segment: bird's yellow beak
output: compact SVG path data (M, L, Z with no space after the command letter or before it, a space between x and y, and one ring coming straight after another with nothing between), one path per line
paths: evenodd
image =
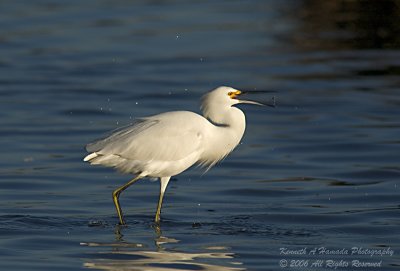
M236 90L238 91L230 92L228 94L231 99L236 99L238 95L239 96L242 92L240 90Z

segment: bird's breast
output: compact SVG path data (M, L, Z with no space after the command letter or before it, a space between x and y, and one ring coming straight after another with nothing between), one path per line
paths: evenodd
M239 144L245 130L236 130L232 127L227 127L213 127L212 133L206 133L204 136L204 151L201 160L202 164L211 166L215 164L227 156L231 152L233 151L235 147Z

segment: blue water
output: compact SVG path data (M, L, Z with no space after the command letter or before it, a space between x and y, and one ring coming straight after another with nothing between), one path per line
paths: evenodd
M400 201L399 192L400 166L400 68L399 1L63 1L1 1L0 6L0 133L1 137L0 200L0 270L333 270L398 270L400 265ZM155 228L152 223L158 196L158 183L143 180L122 194L121 200L128 227L116 227L117 219L110 192L131 178L110 169L90 166L81 160L85 156L84 145L108 131L129 123L135 118L178 109L199 112L199 99L203 93L220 85L228 85L241 89L276 90L277 108L241 106L247 117L247 130L242 142L228 158L207 173L195 168L174 177L170 183L164 202L161 229ZM356 267L354 260L377 265L373 267ZM269 102L272 94L259 94L257 100Z

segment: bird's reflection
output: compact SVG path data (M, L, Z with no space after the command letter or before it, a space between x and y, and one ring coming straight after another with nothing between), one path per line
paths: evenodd
M116 243L98 243L92 242L80 244L91 247L109 247L111 251L99 251L95 258L84 263L85 267L93 269L108 270L152 270L156 271L167 270L171 271L178 270L204 270L231 271L246 270L234 258L235 254L227 251L230 248L224 247L211 247L204 252L196 253L179 251L175 249L170 251L163 246L167 244L179 243L179 240L163 236L160 228L156 226L154 228L156 236L154 239L155 249L149 249L147 245L140 243L128 242L124 241L122 231L125 230L118 225L115 230L116 239ZM209 259L215 259L215 263Z

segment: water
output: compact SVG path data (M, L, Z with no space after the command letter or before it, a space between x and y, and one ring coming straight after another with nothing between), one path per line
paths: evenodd
M399 1L135 1L73 1L3 1L0 5L0 84L2 160L0 186L0 258L2 270L280 270L373 270L398 270L400 263L399 213L400 143L400 76ZM226 160L205 174L200 169L193 169L174 177L169 186L164 203L161 229L157 231L152 225L158 194L158 183L140 181L122 195L121 200L129 226L121 228L116 226L117 219L111 199L111 191L130 179L106 168L92 167L81 161L85 154L83 146L107 131L131 122L133 118L178 109L198 111L198 100L204 92L220 85L230 85L238 88L277 90L277 109L241 106L247 112L248 128L242 143ZM378 265L373 267L352 266L354 260ZM259 100L269 100L271 95L261 94Z

